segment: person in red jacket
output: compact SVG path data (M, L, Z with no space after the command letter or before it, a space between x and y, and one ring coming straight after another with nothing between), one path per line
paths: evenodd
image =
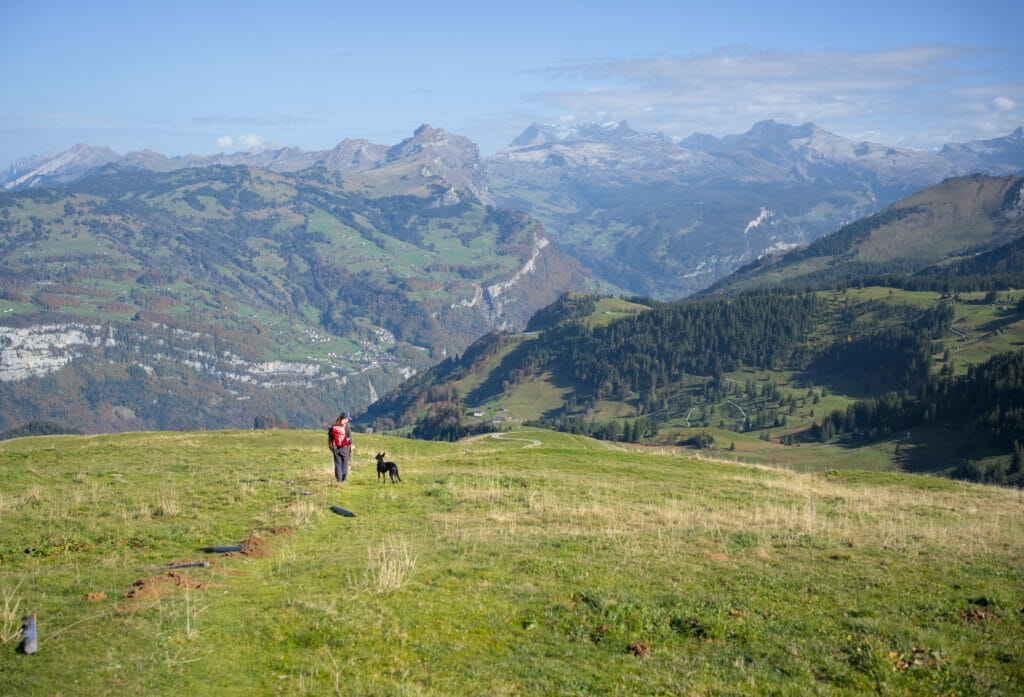
M343 412L336 420L329 430L329 446L333 454L336 480L340 483L345 482L347 478L352 451L351 430L349 425L350 417L349 412Z

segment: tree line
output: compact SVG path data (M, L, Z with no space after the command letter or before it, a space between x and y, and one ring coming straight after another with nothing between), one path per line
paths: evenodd
M1024 486L1024 475L1020 469L1021 448L1024 443L1024 351L1001 353L978 365L972 365L965 376L930 375L916 390L891 391L879 397L861 400L842 410L833 411L812 428L812 435L823 442L835 439L849 443L876 441L918 426L941 425L965 432L971 452L999 451L1012 453L1011 466L966 464L957 470L965 478Z

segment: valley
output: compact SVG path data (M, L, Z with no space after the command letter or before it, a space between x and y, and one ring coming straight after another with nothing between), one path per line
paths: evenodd
M205 160L110 159L87 174L53 168L0 196L0 230L4 235L0 364L0 403L6 430L40 419L87 431L319 424L345 408L358 411L364 428L445 440L517 424L537 425L622 442L755 454L763 462L813 461L814 450L843 445L850 466L970 475L979 480L1017 481L1020 435L986 437L976 418L944 414L958 434L942 448L927 447L935 424L920 422L904 430L847 428L853 412L948 380L963 383L995 356L1020 350L1024 209L1021 178L1003 173L1021 134L956 149L957 159L846 141L815 127L764 122L739 137L670 140L619 125L557 132L535 125L500 153L484 160L470 140L425 125L393 148L348 140L325 154L286 150ZM972 167L1000 174L972 174L917 188L964 166L970 152L979 153ZM817 227L786 227L813 209ZM901 194L891 206L843 225Z
M1021 179L972 176L943 182L796 251L766 258L731 275L696 297L678 302L567 295L535 315L521 335L484 337L459 360L449 360L409 381L371 406L364 416L377 428L448 440L467 434L522 423L621 442L707 450L719 456L807 468L842 467L935 473L997 483L1024 484L1022 461L1024 387L1018 365L1024 343L1024 296L1018 245L1024 237L1024 219L1018 214ZM890 249L885 265L873 261L868 275L858 258L863 249ZM957 201L971 201L957 212L943 214ZM806 270L809 259L830 274Z

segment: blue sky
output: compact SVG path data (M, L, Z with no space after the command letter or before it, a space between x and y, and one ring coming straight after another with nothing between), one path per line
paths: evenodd
M506 145L533 121L584 123L627 120L633 128L682 138L698 131L718 135L743 132L768 117L794 125L808 121L847 138L925 149L952 142L1003 136L1024 124L1024 0L805 2L658 2L649 0L569 2L307 2L68 2L4 0L0 14L0 168L23 156L63 150L80 142L127 152L147 148L169 155L233 152L278 144L322 151L349 137L394 145L423 122L475 140L485 156Z

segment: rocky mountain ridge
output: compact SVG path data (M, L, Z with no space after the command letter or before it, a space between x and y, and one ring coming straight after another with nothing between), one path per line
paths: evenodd
M1024 172L1024 152L1019 152L1019 135L947 148L946 153L957 152L956 163L942 155L845 139L810 123L796 126L767 121L755 124L747 133L719 138L701 133L675 143L660 134L637 134L624 123L578 128L533 123L510 145L484 162L491 188L500 204L526 210L543 222L553 238L597 276L642 295L669 300L696 292L736 269L763 256L799 246L875 212L913 192L975 169L998 175Z
M116 163L128 167L165 171L194 167L242 165L286 173L314 166L345 172L371 170L399 162L434 164L458 186L460 169L479 170L483 164L512 159L537 161L527 154L534 149L559 145L564 151L588 144L596 146L576 159L594 165L606 158L608 164L633 160L643 165L703 164L714 174L737 174L738 170L727 163L750 164L741 154L756 157L790 175L815 162L858 165L890 180L901 180L916 172L927 178L957 176L969 173L1007 174L1024 171L1024 126L1001 138L946 144L936 153L850 140L828 132L810 122L797 126L767 120L754 124L747 133L720 137L698 133L677 141L660 132L646 133L633 130L626 122L573 125L532 123L505 148L484 161L472 140L423 124L411 136L390 147L363 139L346 139L327 151L307 151L294 147L261 146L230 154L166 156L147 149L122 155L107 147L96 147L80 143L62 152L37 155L16 160L0 178L5 190L37 187L69 182L104 164ZM486 181L470 187L487 196ZM726 157L721 163L700 153ZM637 158L638 153L646 153L650 159ZM694 171L695 177L708 174Z
M986 277L989 286L1017 286L1024 271L1024 177L974 174L949 179L913 194L879 212L822 237L806 246L776 255L767 255L714 283L703 294L730 293L780 284L810 287L865 281L880 282L900 274L914 277L905 284L934 285L935 277Z
M693 293L755 259L807 243L946 178L977 172L998 175L1024 173L1024 128L998 139L946 145L940 152L926 152L843 138L810 123L794 126L765 120L743 134L718 137L698 133L677 142L661 133L639 133L623 122L596 124L531 124L507 147L485 159L471 140L424 124L395 146L348 139L325 151L265 147L229 155L165 157L147 150L119 157L112 150L79 146L50 158L32 158L14 163L4 186L9 189L34 188L72 181L101 164L165 171L197 167L243 165L284 173L316 166L361 177L371 185L419 177L439 177L449 189L470 192L480 203L525 211L543 223L548 236L600 279L633 293L669 300Z

